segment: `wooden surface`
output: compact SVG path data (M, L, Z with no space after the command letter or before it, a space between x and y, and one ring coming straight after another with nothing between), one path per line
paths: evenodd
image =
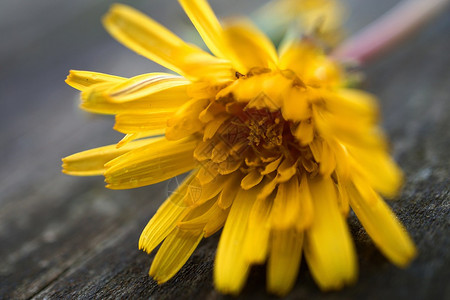
M70 69L86 69L126 76L160 70L158 66L132 53L109 37L101 27L100 18L112 1L1 0L0 9L0 129L0 299L119 298L146 299L199 298L218 299L227 298L214 291L212 283L212 269L218 234L203 241L175 278L160 287L146 275L153 257L137 250L137 241L142 229L164 199L175 182L164 182L153 186L127 191L111 191L104 188L101 177L85 178L69 177L60 173L60 158L75 152L115 142L121 137L112 131L113 118L89 115L77 110L77 93L62 82ZM381 98L383 124L390 138L394 155L406 174L405 187L399 201L389 203L415 239L420 255L407 270L400 270L389 264L375 248L357 221L352 216L349 221L359 256L360 274L358 283L339 292L323 293L316 287L306 266L302 265L297 283L288 299L450 299L449 210L449 162L450 136L449 132L450 58L450 13L448 9L399 48L366 67L366 88ZM187 34L182 28L188 23L176 1L143 1L129 1L179 34ZM393 4L395 0L373 1L350 1L353 13L348 24L354 29L372 20ZM253 268L241 298L273 298L265 292L265 267ZM242 3L237 1L211 1L221 15L239 11L249 11L256 1Z

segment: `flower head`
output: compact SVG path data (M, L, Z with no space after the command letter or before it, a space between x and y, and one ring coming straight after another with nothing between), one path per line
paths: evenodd
M315 280L323 290L337 289L356 280L357 264L354 246L345 220L351 207L381 252L397 266L406 266L415 254L415 249L408 235L379 195L396 196L402 181L402 174L388 154L385 139L377 124L376 100L364 91L346 88L346 74L339 64L329 59L315 42L306 38L285 40L278 53L268 38L248 21L241 19L225 25L221 25L205 0L179 0L213 55L183 41L159 24L133 9L123 5L114 5L103 21L107 30L121 42L133 50L179 74L153 73L127 78L85 71L71 71L66 83L82 91L82 108L92 112L116 115L115 129L127 135L118 144L81 152L63 159L64 172L75 175L104 175L110 189L127 189L153 184L190 171L189 175L174 193L167 199L144 229L138 246L149 253L162 243L151 266L150 275L160 283L167 281L182 267L204 236L208 237L223 228L215 260L214 277L216 287L224 293L238 293L244 285L250 266L267 262L267 283L269 291L282 295L288 292L294 284L303 253Z

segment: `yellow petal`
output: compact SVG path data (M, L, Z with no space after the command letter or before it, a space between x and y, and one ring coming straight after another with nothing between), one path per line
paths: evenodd
M213 150L211 154L211 160L216 163L221 163L225 161L226 161L230 154L229 148L230 148L229 144L219 138L217 142L214 145L214 146Z
M78 176L85 176L102 175L106 169L104 164L134 149L136 149L156 141L159 138L154 138L132 142L119 149L114 145L105 146L77 153L64 158L63 159L63 173Z
M209 158L211 163L218 165L221 163L226 161L229 157L230 156L229 147L224 141L219 138L217 138L209 141L207 141L211 143L212 148L211 153L209 153L210 157L207 158Z
M227 218L229 211L229 209L224 210L222 208L219 212L219 210L216 211L216 215L215 215L209 219L209 220L204 227L203 232L204 230L204 236L205 238L211 236L222 228Z
M120 4L115 4L111 8L107 15L103 19L104 26L112 36L129 48L161 65L189 78L205 77L205 74L210 74L214 71L215 79L219 77L229 78L233 76L229 63L214 57L200 49L194 46L189 45L158 23L130 7Z
M283 101L284 91L285 91L292 86L293 82L292 78L287 77L280 73L276 73L270 74L266 80L261 81L261 89L260 94L256 99L252 99L248 105L251 107L259 108L258 101L265 105L264 109L268 109L273 110L274 108L278 109L282 107Z
M179 0L179 2L201 36L203 40L212 53L218 57L225 58L228 56L224 52L226 49L223 30L216 16L206 0Z
M246 261L251 264L258 263L264 263L268 253L269 244L270 226L269 218L274 198L270 197L269 198L257 199L253 205L249 217L247 233L244 242L244 249L243 249Z
M219 207L217 203L216 198L203 205L206 205L207 209L197 216L197 214L189 215L180 222L176 226L184 230L203 230L205 237L208 237L219 230L223 225L225 221L228 214L229 210L224 210ZM212 205L208 204L212 201ZM201 208L197 207L193 210Z
M246 166L251 167L260 167L262 163L262 161L260 157L254 152L250 152L248 156L246 156L244 160L246 165Z
M348 187L350 204L353 210L364 227L377 246L389 260L398 266L402 267L406 267L409 263L416 255L416 250L414 244L406 231L386 203L368 185L363 182L359 182L358 186L350 185Z
M156 93L176 87L187 86L190 82L190 81L180 76L164 73L151 73L147 74L144 74L130 78L114 86L106 92L107 96L113 102L122 103L144 98Z
M151 112L157 110L172 110L179 107L189 100L184 86L173 87L171 89L156 93L146 97L125 103L112 103L107 96L106 92L116 85L117 83L106 82L106 83L95 84L85 89L81 95L82 99L81 108L91 112L105 114L130 113L142 113Z
M157 129L153 130L140 132L130 133L126 134L116 145L117 150L118 149L122 147L135 140L148 137L155 137L153 138L162 137L163 134L164 136L164 130L162 127L161 129Z
M261 182L264 176L264 175L260 173L257 169L254 169L244 177L241 182L241 189L242 187L245 191L246 190L250 189L255 186Z
M278 168L277 171L278 175L277 180L277 182L281 183L282 182L286 182L294 176L297 172L297 167L298 161L292 162L289 158L285 158Z
M229 48L232 53L232 57L228 57L233 63L237 70L243 74L246 74L253 67L275 68L278 60L278 57L275 48L270 40L257 28L249 21L245 19L239 19L229 23L224 28L224 33Z
M295 137L299 140L302 145L306 145L312 142L314 138L314 128L313 124L310 119L306 120L301 121L298 127L295 132Z
M378 145L383 146L383 136L375 126L378 115L378 109L375 97L366 92L354 89L344 89L342 88L331 91L321 90L314 101L318 101L319 107L314 109L314 118L317 123L317 126L323 135L327 134L334 137L341 139L345 142L357 145L370 146Z
M210 81L206 81L204 77L202 81L194 81L189 85L187 87L187 93L193 98L207 98L209 99L214 98L217 93L217 91L218 87L216 85L212 85Z
M197 142L193 137L173 142L162 139L148 146L141 147L138 151L131 151L113 160L106 164L107 170L105 173L105 180L108 184L107 187L113 189L126 189L135 188L160 182L188 171L195 167L196 163L193 157L193 152Z
M214 117L214 120L210 121L205 127L205 129L203 135L203 140L206 141L207 139L211 139L216 133L222 124L224 124L230 117L229 115L225 114Z
M266 177L262 183L263 187L258 195L257 194L258 199L265 198L266 198L271 195L272 192L274 191L278 184L276 175L272 180L271 178L271 180Z
M195 184L195 178L189 186L185 197L183 200L189 207L185 215L177 225L180 229L181 228L185 230L204 229L203 228L207 221L207 217L217 208L216 202L216 198L209 201L205 201L204 203L195 206L190 203L185 199L193 192L190 189L192 184Z
M297 222L296 226L298 231L302 231L309 227L312 223L314 218L314 208L311 194L306 174L303 174L300 183L299 189L300 211Z
M195 171L188 176L181 184L161 206L143 230L139 240L139 248L149 253L160 244L175 227L178 221L182 218L183 214L187 209L187 207L183 199L187 192L187 188L196 175L197 171Z
M116 115L114 129L118 131L126 134L131 133L146 132L150 131L163 129L166 127L167 119L171 117L174 112L170 111L161 110L150 113L145 114L143 113L139 114L135 113L125 113Z
M308 174L309 173L317 173L318 166L316 161L314 161L309 157L308 159L306 156L302 156L299 160L298 162L302 163L299 165L302 166Z
M210 219L203 229L203 231L205 238L209 237L221 229L222 229L223 225L227 219L228 215L229 209L225 210L221 210L219 214L214 217Z
M342 74L339 64L330 60L323 52L323 47L319 47L317 44L307 39L303 39L299 40L297 35L295 39L291 39L283 45L281 46L280 55L280 69L290 69L296 73L306 85L313 87L337 87L341 86L343 81Z
M209 161L199 162L199 172L197 176L198 181L202 184L206 184L210 182L215 179L216 176L219 176L217 165L208 160Z
M237 171L242 164L243 160L239 158L235 158L228 156L226 160L222 162L218 165L218 172L222 175L227 175Z
M199 182L195 182L195 181L191 183L191 188L198 190L196 199L193 199L193 203L196 205L202 204L203 203L210 199L211 199L219 194L223 188L225 184L229 178L229 176L223 176L219 175L221 176L216 176L212 181L206 184L200 184Z
M232 94L236 101L241 102L248 102L247 108L266 109L273 111L280 109L283 103L283 99L286 89L290 88L293 82L292 79L285 77L279 72L272 72L268 69L262 69L260 72L256 71L254 76L247 77L243 77L235 81L227 87L222 89L219 93L217 93L216 99L224 98L231 94Z
M240 292L248 275L249 269L249 265L245 258L243 251L250 212L257 195L260 189L256 187L247 191L240 188L234 201L222 232L216 255L214 271L214 280L216 288L223 293L227 293L236 294Z
M168 236L164 242L163 242L154 259L149 274L160 284L161 284L172 278L185 263L188 259L203 237L203 230L183 230L176 227Z
M367 180L374 189L387 197L395 197L397 194L403 182L403 176L401 171L389 155L382 149L372 148L374 149L365 149L353 147L347 147L349 154L353 158L351 161L352 168L361 174L365 180Z
M167 122L166 134L166 138L170 140L175 140L183 138L196 132L202 129L204 125L198 118L200 113L208 104L208 99L191 99L180 107L176 112Z
M243 102L247 102L259 96L262 92L262 81L266 80L270 76L267 74L262 74L258 76L247 77L236 80L228 86L219 91L216 96L216 99L227 98L228 95L232 94L234 98L238 101Z
M298 222L299 213L300 209L300 202L299 183L296 175L287 182L279 184L278 187L277 193L274 200L273 207L271 212L270 221L272 228L279 229L286 229L295 225L296 221Z
M323 147L322 152L322 156L321 161L319 165L319 170L321 174L325 177L326 177L330 176L333 172L336 166L336 161L334 149L331 149L329 145L326 141L323 141L322 145Z
M285 44L280 54L280 63L279 65L280 69L289 69L295 72L302 80L307 82L311 80L315 71L317 68L317 62L318 58L321 54L320 49L311 42L299 41L292 41L288 44Z
M311 113L310 104L308 98L308 94L305 89L298 87L289 88L283 98L284 99L282 109L282 113L284 118L288 120L300 121L305 120L311 117Z
M292 229L287 229L285 230L272 230L270 254L268 263L267 278L267 290L279 296L285 296L292 288L296 280L301 260L303 241L303 233Z
M345 178L346 177L342 177L337 171L336 173L337 181L337 185L339 193L339 205L340 209L344 216L348 216L350 208L349 204L349 200L348 189L344 183L348 180L343 178Z
M323 140L317 137L313 139L313 140L310 144L309 142L309 147L313 156L315 161L317 162L321 162L322 158L323 144L322 146Z
M98 83L111 82L119 83L127 79L122 77L102 73L87 71L74 70L70 70L70 72L65 82L70 86L83 92L86 88Z
M318 132L324 137L330 139L337 138L342 144L367 148L373 148L375 147L384 149L385 145L384 138L380 130L372 124L365 121L361 121L354 117L334 115L328 112L318 109L313 109L314 122L315 122Z
M200 113L199 118L202 122L207 123L212 121L215 120L216 116L217 116L222 113L225 112L225 108L223 104L217 101L211 101L207 107ZM206 97L201 95L199 96L195 96L192 98L202 98L209 99L214 98L214 97L216 93L212 94L214 95L206 96Z
M348 179L350 175L350 162L349 155L347 149L342 143L335 141L330 141L329 143L332 148L335 155L336 161L338 162L336 165L336 172L341 178L342 179Z
M229 177L228 181L224 184L223 189L220 194L218 200L218 204L222 209L226 209L230 207L234 200L237 193L239 189L237 187L239 184L239 180L240 182L242 177L239 172L235 172Z
M280 156L279 158L271 162L266 165L263 171L261 171L261 174L264 175L271 174L269 173L276 171L281 162L283 158L283 156Z
M344 218L339 210L336 189L331 178L318 177L310 181L311 192L314 200L314 219L312 225L306 232L305 247L305 256L313 277L322 290L329 290L340 289L346 284L352 283L356 280L357 272L357 265L354 247Z
M326 109L334 114L344 118L349 117L364 120L367 122L375 122L378 116L378 107L376 98L372 95L362 90L341 88L333 90L333 92L326 92L323 96L325 99Z
M213 141L207 140L209 141L200 141L194 152L194 156L197 160L202 161L206 160L211 159L212 152L214 148L216 142L215 139Z

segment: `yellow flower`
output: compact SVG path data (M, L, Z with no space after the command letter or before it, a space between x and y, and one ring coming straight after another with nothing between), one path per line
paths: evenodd
M315 280L322 290L338 289L355 281L357 274L357 262L354 247L346 222L350 206L379 249L397 266L406 266L415 255L415 248L404 229L379 195L396 196L402 181L402 174L388 154L385 140L377 124L377 109L375 99L363 91L346 88L346 75L339 65L326 57L320 48L307 39L285 41L278 53L265 35L245 19L222 26L205 0L179 0L213 55L183 41L159 24L131 8L115 4L103 20L107 30L118 40L133 50L179 74L150 73L128 79L104 74L84 71L71 71L66 83L81 91L82 108L92 112L116 115L115 129L127 135L118 144L85 151L63 159L64 172L73 175L104 175L110 189L128 189L153 184L190 171L189 175L179 187L163 204L145 228L140 238L139 247L149 253L162 242L152 264L149 274L160 283L166 282L182 267L204 236L208 237L223 228L215 260L214 279L216 288L222 292L236 294L242 289L251 265L267 263L267 287L270 292L285 295L294 285L303 253Z

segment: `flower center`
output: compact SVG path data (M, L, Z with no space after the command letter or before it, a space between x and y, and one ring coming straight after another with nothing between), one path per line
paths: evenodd
M222 112L204 127L209 129L218 120L223 120L214 133L211 138L204 138L195 151L194 155L199 162L210 171L224 175L229 174L239 169L244 173L248 173L256 169L262 174L273 178L276 174L277 166L283 163L286 167L291 167L294 174L298 172L317 172L318 164L314 159L309 146L302 146L295 138L293 134L299 125L283 118L280 110L271 111L267 108L249 108L246 103L226 99L217 101L223 108L216 110ZM210 130L205 128L205 135L211 135ZM272 171L270 166L275 166Z

